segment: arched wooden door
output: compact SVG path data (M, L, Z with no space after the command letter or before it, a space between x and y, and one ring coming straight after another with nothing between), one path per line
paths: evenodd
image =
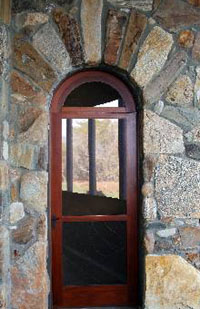
M51 213L52 249L52 269L53 303L59 307L81 307L115 305L136 305L138 301L138 245L137 182L137 143L136 114L135 105L131 94L126 85L117 78L107 73L98 71L88 71L75 74L62 83L55 92L51 108L51 178L50 191ZM108 188L99 190L98 173L109 170L107 163L110 159L113 166L113 174L116 166L119 166L118 172L118 190L111 189L111 194L106 192ZM81 179L88 178L88 189L84 189L81 194L74 184L75 180L73 168L76 162L76 175ZM106 135L104 140L99 142L96 138L102 139L102 132L108 132L107 128L97 134L98 124L100 128L104 126L115 128L117 133L111 137ZM88 172L78 171L86 162L78 163L85 157L88 161ZM101 176L110 185L110 179L114 179L111 173ZM103 155L97 162L96 157L103 148ZM74 151L78 151L78 159L73 159ZM115 107L104 102L115 102ZM74 134L78 133L82 135L75 139ZM86 135L81 134L83 130L87 130ZM118 142L113 142L116 138L118 133ZM114 160L111 156L118 158Z

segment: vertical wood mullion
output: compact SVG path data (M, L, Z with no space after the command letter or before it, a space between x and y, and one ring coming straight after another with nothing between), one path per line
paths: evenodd
M73 132L72 119L67 119L67 127L66 125L67 131L66 138L67 154L66 152L67 158L66 172L67 178L67 191L72 192L73 192Z
M119 119L118 126L118 131L119 155L119 198L125 200L126 198L126 150L126 140L125 135L126 137L126 124L124 119Z
M95 119L88 119L88 141L89 159L89 191L91 195L94 195L96 192L96 126Z

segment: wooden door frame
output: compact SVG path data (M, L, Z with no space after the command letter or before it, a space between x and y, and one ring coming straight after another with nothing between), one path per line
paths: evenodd
M127 86L120 80L111 74L99 71L86 71L77 73L64 81L56 90L53 97L51 108L51 123L50 132L51 136L50 149L50 153L51 157L50 162L50 218L52 217L52 210L56 217L60 217L59 207L56 207L56 203L61 205L62 201L61 192L56 188L61 187L61 158L57 157L61 155L61 122L63 118L90 118L109 119L113 118L122 119L127 119L129 124L127 128L127 132L129 139L132 135L132 143L127 144L127 165L132 166L132 170L128 168L128 177L130 181L127 185L127 195L129 199L126 204L136 205L134 207L128 207L128 211L127 215L121 215L113 217L113 221L127 221L127 231L129 247L128 258L128 284L126 290L123 285L119 285L119 292L123 290L128 295L123 299L119 299L119 294L115 294L116 300L116 304L114 301L111 287L106 286L107 293L111 295L110 300L112 305L117 304L117 298L122 304L127 304L128 297L131 305L138 305L138 204L137 197L138 199L137 162L137 141L136 108L133 98ZM97 107L62 107L68 95L77 87L87 82L95 82L104 82L117 90L125 104L125 107L115 108ZM54 300L56 304L62 306L61 293L61 282L62 274L59 265L62 251L61 242L56 244L56 250L52 250L52 263L56 269L57 276L52 278L53 291L55 291ZM63 223L58 221L56 230L51 230L51 242L52 246L60 236ZM101 216L98 221L105 221L107 216ZM74 218L67 217L65 222L71 222ZM87 288L80 290L87 296ZM103 305L100 300L98 304L95 302L92 306ZM76 300L69 306L77 306ZM94 290L100 290L99 285ZM81 218L77 217L77 221L81 221ZM88 306L83 303L82 306ZM92 219L90 215L88 219ZM130 242L133 245L130 247Z

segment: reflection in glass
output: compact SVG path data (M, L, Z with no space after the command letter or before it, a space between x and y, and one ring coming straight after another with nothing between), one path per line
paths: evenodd
M72 223L63 223L63 269L64 277L63 275L64 285L78 285L125 284L127 280L126 267L127 269L126 256L126 222L76 222Z

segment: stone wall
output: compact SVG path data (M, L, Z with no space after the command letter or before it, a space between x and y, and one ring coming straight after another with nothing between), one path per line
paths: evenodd
M140 182L143 199L141 209L143 235L140 245L144 250L146 258L145 269L144 305L146 309L200 309L200 205L200 125L200 4L199 0L128 0L70 0L12 1L12 18L10 24L9 11L9 1L2 0L0 19L0 203L1 228L0 250L0 308L25 309L48 308L48 298L50 287L47 265L48 252L47 225L48 149L49 110L53 91L62 80L74 72L87 68L98 68L115 72L131 85L137 102L139 112L142 116L140 143L143 177Z

